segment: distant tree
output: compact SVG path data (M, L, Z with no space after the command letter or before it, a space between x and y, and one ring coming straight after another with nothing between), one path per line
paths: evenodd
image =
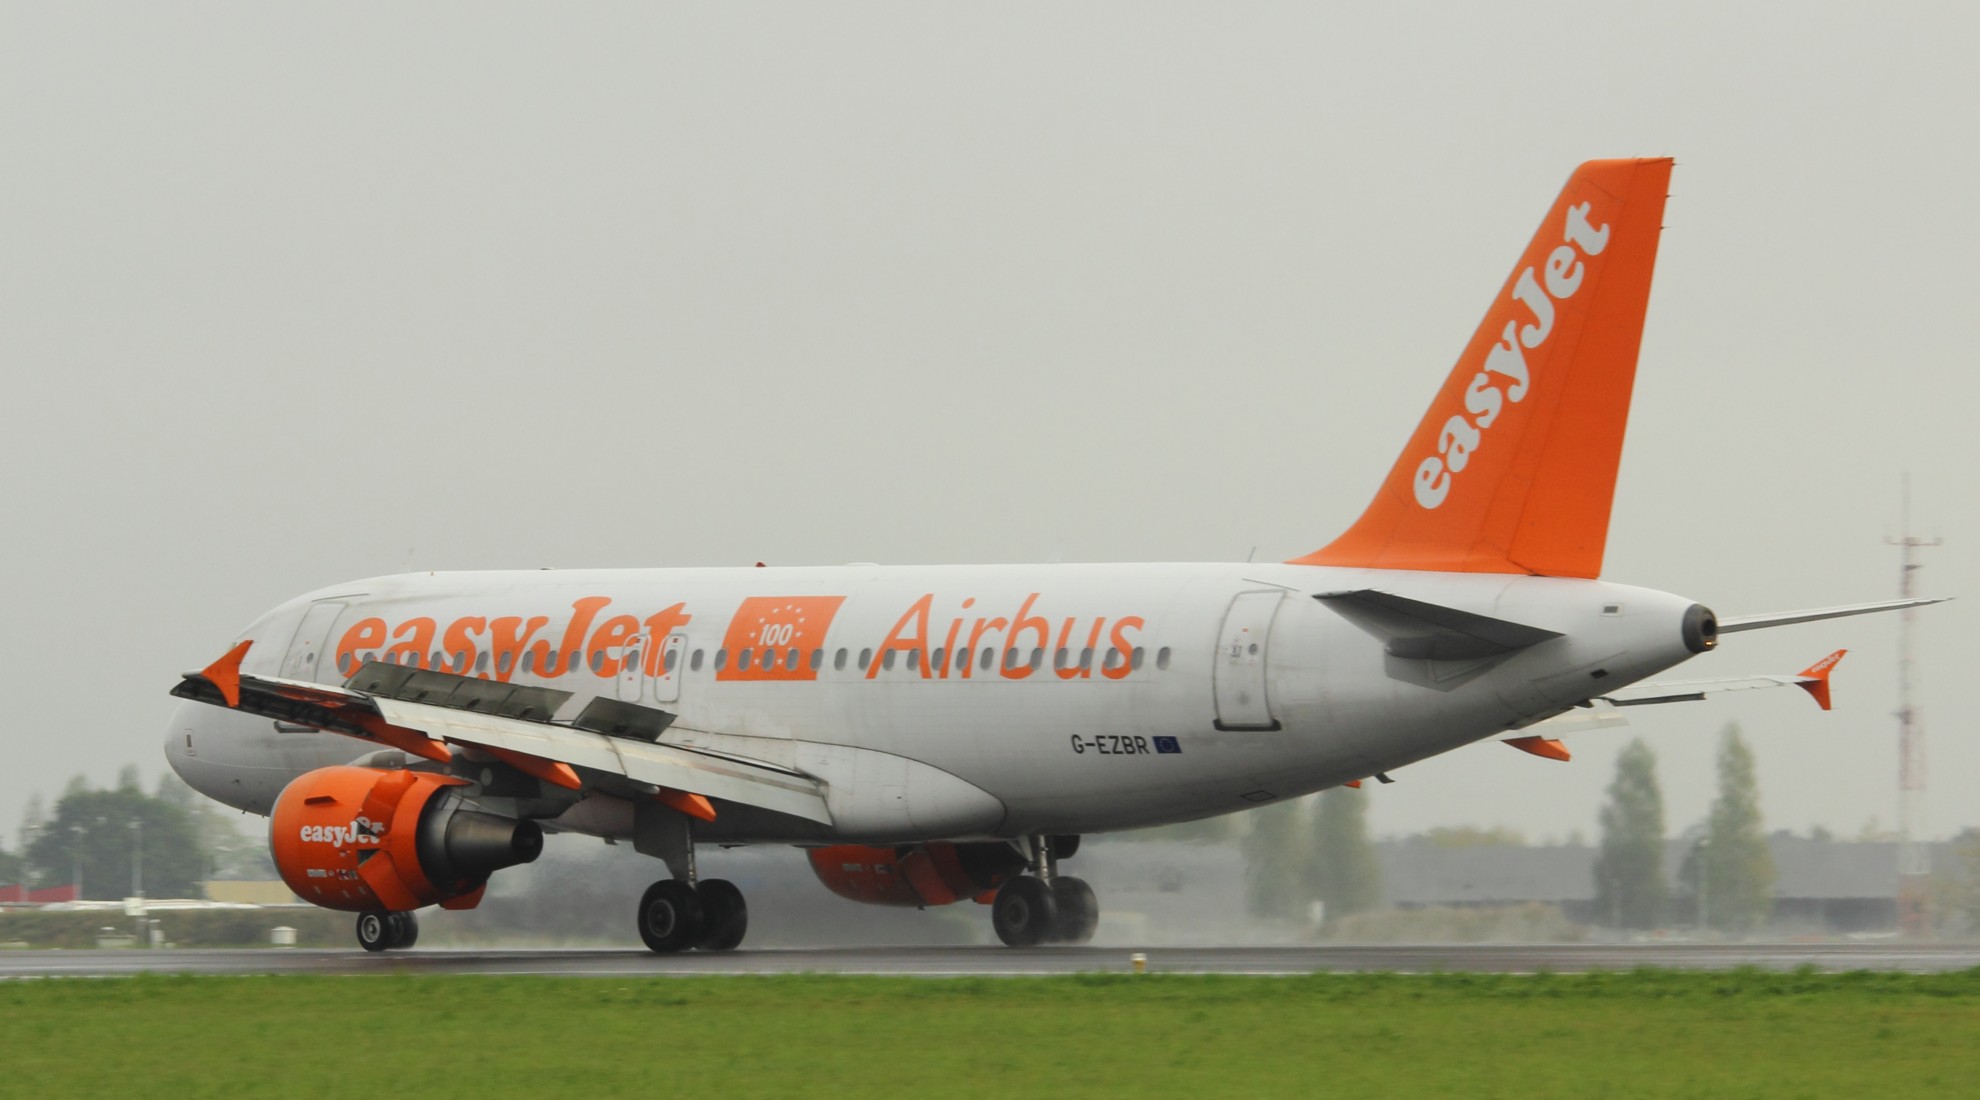
M1313 862L1314 892L1325 905L1325 921L1375 909L1381 904L1382 887L1380 867L1366 825L1368 794L1358 788L1336 787L1321 794L1316 824L1317 840Z
M1963 929L1955 925L1952 930L1969 932L1980 929L1980 829L1969 827L1953 838L1951 852L1953 858L1951 867L1938 869L1939 887L1934 909L1941 918L1950 918L1965 925Z
M1245 861L1245 896L1247 912L1254 917L1278 920L1304 920L1312 897L1309 853L1308 800L1300 799L1277 802L1246 814L1251 828L1240 844Z
M134 867L133 844L141 832L143 888L148 897L196 897L205 862L186 811L145 794L134 785L111 790L89 790L86 782L72 783L25 853L32 877L41 885L70 884L80 869L82 897L107 901L129 895ZM133 829L132 822L141 822L141 830Z
M0 883L9 885L23 883L25 878L25 859L17 853L0 850Z
M272 879L277 877L264 831L256 829L251 836L240 829L241 814L198 794L172 771L161 772L154 795L161 802L178 808L186 813L194 831L196 848L204 856L206 879Z
M1594 869L1598 918L1622 928L1655 928L1662 922L1669 892L1663 872L1664 814L1653 751L1640 738L1632 740L1619 755L1615 776L1608 789L1608 801L1600 811L1601 841Z
M22 849L26 847L45 822L47 814L42 796L38 793L34 793L29 796L16 839L17 846Z
M1723 931L1743 934L1765 923L1771 915L1776 874L1760 813L1755 762L1736 725L1729 725L1724 733L1718 759L1719 789L1707 819L1704 836L1688 859L1690 884L1700 903L1700 922Z

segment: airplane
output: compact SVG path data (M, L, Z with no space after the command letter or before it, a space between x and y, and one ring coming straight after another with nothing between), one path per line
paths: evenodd
M1648 678L1715 648L1724 634L1937 602L1915 598L1727 619L1684 597L1598 579L1672 162L1669 158L1589 161L1574 170L1364 514L1332 543L1288 562L693 568L436 572L370 578L308 592L261 615L220 659L181 678L165 748L172 768L205 796L269 818L273 858L289 888L313 904L356 913L357 941L372 952L413 946L421 907L473 908L495 872L536 859L547 830L629 841L668 870L638 901L635 927L652 952L734 949L748 931L747 901L731 882L697 875L698 845L800 845L825 886L854 901L910 907L986 902L997 938L1011 946L1088 942L1101 914L1093 888L1061 870L1085 835L1202 819L1363 781L1488 738L1564 760L1563 733L1619 723L1622 708L1755 687L1801 685L1826 709L1835 654L1798 674L1657 683Z

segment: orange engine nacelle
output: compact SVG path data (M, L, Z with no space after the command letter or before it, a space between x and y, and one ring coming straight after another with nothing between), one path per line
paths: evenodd
M465 780L421 772L338 766L310 771L289 784L276 799L270 819L272 857L286 884L301 898L325 908L354 911L408 911L438 902L449 908L469 908L478 903L489 874L502 868L532 861L542 852L543 834L537 824L464 809L455 788L467 785Z
M842 845L808 850L808 855L815 874L834 894L868 904L913 907L950 904L970 897L986 902L999 884L1026 867L1024 858L1008 845L999 843L959 844L940 842L913 847L887 848L858 845Z

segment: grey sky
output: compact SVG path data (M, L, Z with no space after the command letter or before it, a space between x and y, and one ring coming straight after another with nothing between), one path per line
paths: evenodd
M0 827L9 844L26 795L136 762L155 775L170 685L271 603L333 581L411 568L786 563L1288 558L1323 544L1359 513L1568 171L1591 156L1678 157L1608 556L1608 578L1686 593L1729 615L1893 595L1897 482L1911 470L1920 527L1949 541L1927 557L1926 589L1970 598L1923 613L1922 704L1932 738L1933 832L1980 823L1964 795L1980 768L1958 687L1980 662L1974 438L1979 234L1970 215L1980 14L1967 4L1354 5L55 5L0 3L0 470L8 767L0 770ZM1847 645L1831 715L1792 692L1672 708L1636 721L1659 751L1674 830L1703 816L1719 725L1738 719L1754 741L1769 824L1847 830L1894 819L1894 617L1742 634L1683 673L1789 672ZM1466 822L1589 834L1620 737L1581 736L1568 766L1483 744L1403 771L1374 804L1379 833Z

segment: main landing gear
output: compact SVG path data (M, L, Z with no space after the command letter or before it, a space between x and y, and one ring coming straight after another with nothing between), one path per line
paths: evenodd
M747 905L738 887L726 880L703 880L693 883L678 878L656 882L646 890L639 903L638 930L645 945L655 953L669 954L695 948L712 951L728 951L738 946L746 934L748 922Z
M359 915L356 922L356 936L361 947L368 952L380 952L396 949L409 949L416 944L418 937L418 923L412 912L368 912Z
M998 891L992 904L993 927L1000 940L1010 947L1028 947L1048 943L1083 944L1092 940L1100 913L1095 893L1084 880L1057 874L1057 860L1070 857L1078 848L1078 836L1034 836L1022 840L1031 873L1008 879Z

